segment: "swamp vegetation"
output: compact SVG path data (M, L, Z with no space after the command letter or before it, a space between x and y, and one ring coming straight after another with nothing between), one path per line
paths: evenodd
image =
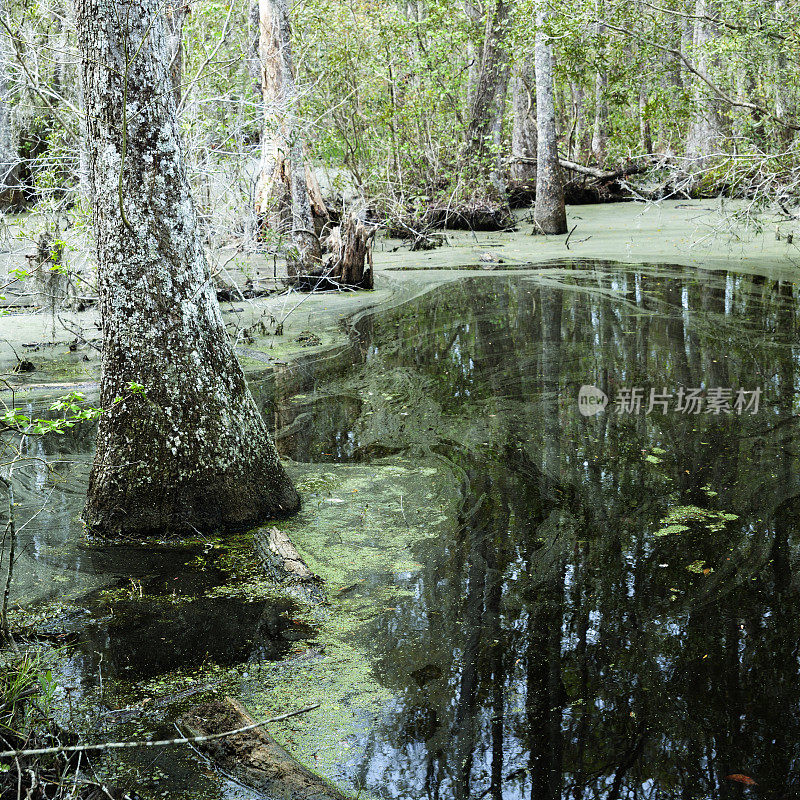
M545 0L236 0L162 3L157 0L3 0L0 4L0 257L5 274L0 309L0 507L0 800L348 800L789 800L800 796L798 421L800 214L800 30L797 0L647 0L550 3Z
M249 379L254 394L305 502L300 514L282 524L312 569L326 580L329 605L303 608L266 580L248 535L205 538L174 544L81 544L78 521L93 437L84 427L31 445L53 467L19 466L21 516L32 513L50 493L50 502L21 534L13 612L52 662L64 724L95 740L174 735L172 722L203 697L236 695L258 719L301 704L320 703L319 709L274 727L274 734L304 762L347 790L389 797L616 797L758 792L757 797L791 797L797 753L796 566L793 552L796 428L793 407L798 319L791 283L720 271L692 275L667 267L622 267L606 262L577 262L538 271L474 276L436 286L391 310L361 315L347 344ZM578 414L577 391L588 375L609 392L624 385L695 386L707 373L718 386L764 387L758 414ZM93 767L152 796L220 797L243 791L212 772L196 770L193 752L133 752L99 757ZM733 775L756 781L749 789Z

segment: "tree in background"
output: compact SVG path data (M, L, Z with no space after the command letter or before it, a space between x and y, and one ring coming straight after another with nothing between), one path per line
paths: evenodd
M553 57L549 33L546 29L549 14L543 0L537 0L536 13L535 57L537 126L537 175L534 220L535 232L546 234L561 234L567 232L564 191L558 151L554 89Z
M305 144L298 111L299 98L296 91L288 7L286 0L259 0L259 42L265 122L262 138L262 164L256 194L256 213L276 232L289 234L292 250L288 255L289 275L307 274L321 269L322 254L319 235L323 221L327 220L327 211L312 167L306 163Z

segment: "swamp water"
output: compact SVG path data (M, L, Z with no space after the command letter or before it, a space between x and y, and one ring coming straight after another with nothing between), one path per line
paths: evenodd
M284 525L313 568L327 578L332 606L311 614L268 592L247 555L245 537L153 552L133 547L77 547L76 515L85 480L89 436L80 433L43 457L69 460L49 476L42 467L20 468L23 518L49 502L24 531L18 600L50 598L42 613L60 619L54 638L68 636L58 680L70 688L72 722L97 727L86 739L169 732L185 692L210 684L244 699L257 716L320 701L323 708L275 729L306 764L367 795L397 798L604 798L792 798L800 796L800 612L798 548L797 305L792 286L748 276L586 263L571 269L462 278L385 312L360 318L351 344L326 358L309 357L252 386L304 491L305 510ZM143 796L247 797L233 781L222 781L191 752L130 755L104 766L130 780L160 769L165 779L141 786ZM732 388L731 412L687 414L676 408L679 390ZM582 384L596 385L611 401L594 417L579 414L578 393ZM645 396L640 413L623 413L614 402L622 389L635 387ZM736 409L737 389L761 392L758 409ZM650 390L674 395L646 414Z

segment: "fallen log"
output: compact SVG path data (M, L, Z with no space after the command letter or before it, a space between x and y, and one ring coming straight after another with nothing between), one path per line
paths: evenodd
M287 588L293 594L309 602L318 603L325 602L324 580L310 570L286 533L275 527L257 530L254 535L254 543L256 551L269 577L278 584Z
M348 795L298 761L261 727L255 728L223 738L204 742L198 745L222 769L250 787L267 793L272 797L286 797L295 800L353 800ZM240 703L229 697L196 706L180 722L195 736L207 736L223 731L244 728L256 722Z
M450 205L434 205L426 210L423 217L428 229L442 229L480 231L500 231L513 229L516 222L507 203L488 200L474 200Z

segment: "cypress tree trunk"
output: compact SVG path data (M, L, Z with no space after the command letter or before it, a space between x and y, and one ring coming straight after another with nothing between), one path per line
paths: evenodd
M549 37L542 27L548 19L544 0L538 0L536 18L535 58L537 113L537 174L536 201L534 215L534 231L546 234L561 234L567 231L563 182L557 144L552 50Z
M102 414L84 516L89 528L102 536L129 536L214 530L252 525L269 516L297 510L300 499L283 469L226 335L199 232L185 167L170 77L163 5L157 0L75 0L84 85L103 334ZM146 396L131 389L131 383L145 386Z
M287 259L290 277L317 271L321 263L321 250L318 227L314 220L327 220L327 214L315 176L305 161L304 144L297 113L297 93L295 88L290 25L286 0L259 0L259 45L262 73L262 88L265 111L265 129L262 139L262 169L256 192L256 213L265 218L267 225L280 233L289 233L294 252ZM268 134L268 128L275 126L275 136Z
M534 66L532 57L527 56L517 68L514 76L512 92L513 107L512 148L512 157L510 172L513 181L534 185L536 181L536 163L537 141L534 79Z

